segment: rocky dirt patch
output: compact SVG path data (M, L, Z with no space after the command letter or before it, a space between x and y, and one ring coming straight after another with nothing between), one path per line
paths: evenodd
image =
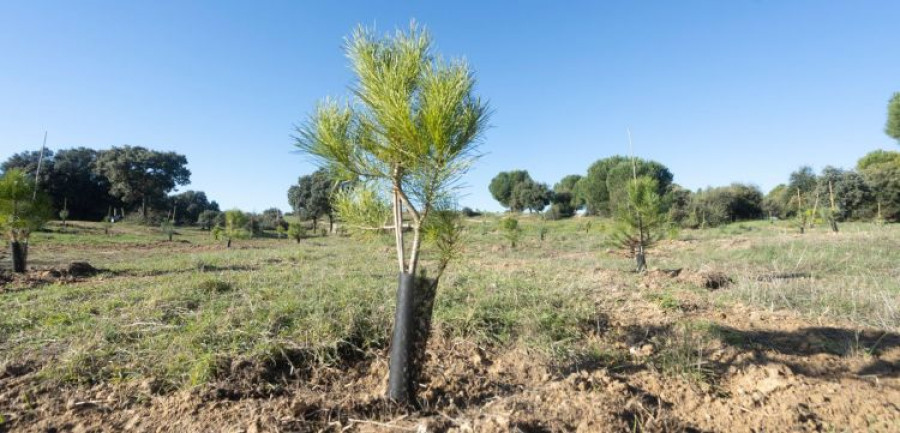
M5 270L0 270L0 293L10 291L24 290L37 287L46 284L64 284L78 282L94 276L104 271L94 267L86 262L73 262L68 265L62 267L40 268L33 268L29 269L24 273L15 273Z
M430 345L417 410L398 408L382 400L388 363L384 349L366 352L337 350L338 363L318 364L303 350L265 361L223 360L213 383L178 392L152 379L63 389L36 381L40 364L5 365L0 376L0 410L10 431L304 431L551 432L688 431L692 432L825 431L895 431L900 419L900 336L829 328L803 328L803 321L761 322L765 327L744 324L740 312L729 312L727 320L709 325L720 338L700 352L698 360L710 373L703 382L662 370L658 361L671 352L672 322L665 316L615 316L592 334L597 346L609 352L569 362L522 347L483 347L464 340L435 336ZM856 334L864 347L875 347L864 354L837 353L828 346L816 346L821 338L839 339ZM651 340L655 345L645 354L629 353L627 348L647 346Z
M654 269L645 273L644 278L647 285L651 285L658 286L667 280L672 280L711 290L716 290L722 288L726 288L734 282L732 278L725 273L717 270L693 270L680 268L678 269Z

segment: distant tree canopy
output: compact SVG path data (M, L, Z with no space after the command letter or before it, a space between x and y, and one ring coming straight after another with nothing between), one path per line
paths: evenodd
M554 192L560 193L565 192L573 193L575 191L577 183L582 179L582 175L573 174L572 175L568 175L562 178L558 183L554 185Z
M216 210L212 210L208 209L201 212L198 217L196 222L202 229L207 230L211 230L215 227L224 224L224 217L223 213Z
M508 172L501 172L493 178L489 186L489 190L494 198L503 206L514 212L520 212L527 210L534 212L541 212L551 201L553 194L548 185L536 182L532 179L527 171L521 170L515 170Z
M673 203L670 213L676 212L680 217L677 221L683 226L693 228L711 227L736 221L758 219L763 216L763 195L757 186L735 183L729 186L719 187L712 187L700 190L686 198L683 193L677 193L678 201ZM686 208L684 202L688 202Z
M334 213L332 205L333 180L326 170L320 168L311 174L299 177L297 185L290 186L288 193L288 200L294 212L299 218L313 221L313 229L315 230L318 220L323 217L328 217L331 223Z
M792 217L795 213L796 209L791 209L789 206L794 195L790 191L786 184L780 184L775 187L764 197L762 205L763 211L767 217L784 218Z
M896 221L900 220L900 152L877 150L866 155L858 161L857 166L858 171L869 186L874 196L876 209L880 206L881 212L880 216L886 220Z
M516 210L528 210L532 212L541 212L549 203L552 196L552 192L546 184L536 182L529 179L527 181L516 184L512 191L512 195L510 199L510 208Z
M520 184L533 181L527 171L521 170L515 170L507 172L501 172L494 177L490 182L489 189L494 199L498 201L501 205L515 212L522 212L525 208L521 204L514 199L514 189Z
M823 206L830 206L830 199L833 194L836 208L834 217L838 221L853 220L873 216L874 195L871 189L860 174L854 171L827 166L822 171L818 177L818 181L814 196L822 198Z
M51 180L51 174L53 171L53 151L48 149L44 151L43 159L40 163L41 167L40 179L34 179L40 159L41 151L25 151L12 155L0 165L0 171L5 173L12 169L19 169L36 184L39 189L43 190L47 190Z
M587 172L586 176L579 180L576 187L579 195L579 199L584 203L587 215L610 215L609 211L610 209L609 204L610 198L607 186L607 180L610 169L615 166L621 163L627 163L628 158L618 155L598 160L589 166Z
M887 119L885 127L885 133L889 136L899 141L900 143L900 92L894 93L888 104L888 110Z
M206 211L219 212L219 205L214 201L209 201L205 193L201 191L188 190L178 194L168 197L168 207L174 211L175 215L175 223L181 225L198 223L200 215Z
M858 160L856 167L858 171L863 172L867 170L876 168L881 165L895 165L900 164L900 152L880 150L875 150L865 155Z
M560 180L553 188L552 209L556 216L564 218L573 216L577 210L581 209L584 205L584 201L581 197L578 190L578 185L583 177L580 175L567 175Z
M573 205L574 199L574 195L570 192L552 192L551 197L551 206L547 214L547 217L552 220L573 217L578 209Z
M81 147L55 151L45 150L37 183L38 190L48 194L54 215L65 207L68 212L68 218L74 220L99 220L108 214L110 209L145 204L170 213L175 206L177 224L194 224L203 210L218 210L218 205L208 200L203 192L189 191L170 197L165 196L177 186L188 183L190 173L186 167L187 162L185 156L170 152L160 152L139 147L125 147L102 151ZM14 168L21 169L26 176L34 180L41 151L26 151L11 156L0 164L0 169L4 173Z
M167 193L177 186L189 183L190 171L186 168L187 160L185 156L172 152L153 151L139 146L123 146L110 149L101 153L95 164L96 172L108 178L110 185L110 193L130 205L141 204L141 214L146 217L147 206L164 202Z
M584 202L587 214L608 216L615 214L618 204L626 202L627 188L627 182L634 177L635 172L638 177L650 177L656 181L657 193L660 197L665 194L672 182L674 177L667 167L657 162L617 155L595 161L588 169L587 175L579 181L576 187L580 199Z
M59 150L53 158L53 168L50 174L51 182L47 190L52 197L54 207L58 209L65 204L69 211L71 219L98 220L108 213L109 207L121 207L121 201L110 195L110 185L106 177L99 174L93 169L100 153L96 150L80 147L66 150Z
M259 217L259 224L261 229L266 230L275 230L279 227L286 229L288 225L284 220L284 216L281 210L275 207L264 210Z
M795 195L799 189L802 196L809 195L815 191L818 181L815 173L810 166L801 166L799 169L791 173L789 177L789 181L787 185L788 189Z
M94 150L81 147L56 152L45 150L41 164L40 177L37 183L38 189L48 194L53 208L58 211L65 206L69 212L69 219L97 220L107 213L110 206L119 207L121 202L109 194L109 184L107 179L94 171L94 163L99 153ZM6 172L14 168L22 170L30 179L34 180L41 151L27 151L13 155L0 165L0 170Z

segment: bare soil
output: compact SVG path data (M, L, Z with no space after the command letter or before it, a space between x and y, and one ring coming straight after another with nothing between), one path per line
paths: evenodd
M0 366L0 432L203 432L390 432L624 432L770 432L795 431L900 432L900 334L824 319L812 319L787 311L772 311L744 305L712 305L707 297L682 292L672 306L648 298L646 294L676 282L709 290L729 290L732 277L716 269L653 270L641 278L639 288L623 285L622 271L598 268L592 272L597 284L595 320L584 324L586 339L600 352L568 353L557 356L517 344L480 346L467 339L451 338L437 328L430 340L417 408L399 408L383 399L387 374L387 347L363 352L349 345L337 349L337 362L323 364L302 350L265 361L240 359L221 360L212 383L177 391L154 379L58 388L40 377L40 371L54 356L23 358ZM32 272L20 276L0 269L0 289L35 290L46 284L67 284L90 279L139 277L102 270L98 275L74 273L64 266L36 261ZM83 246L100 255L157 247L138 244ZM170 250L212 250L223 246L177 242L164 244ZM800 274L756 275L757 280L809 278ZM684 335L684 323L704 323L697 336ZM666 368L668 358L677 355L688 370ZM661 251L693 248L691 241L662 246ZM498 267L523 268L526 264L511 259ZM64 253L72 247L47 245L48 251ZM200 272L224 270L205 265ZM560 257L573 253L553 252L549 256ZM238 243L236 249L253 247Z
M598 346L626 356L620 360L574 353L564 362L521 346L481 347L461 339L448 339L438 329L429 346L425 375L416 409L398 408L382 400L387 370L386 350L362 352L348 346L339 351L340 362L326 366L315 364L301 351L261 364L243 360L224 361L213 384L172 392L152 380L66 389L52 388L35 379L42 361L36 358L0 367L0 412L6 416L0 431L71 432L102 431L206 431L251 432L276 431L559 432L678 431L701 432L846 431L900 432L900 335L888 332L844 327L836 323L813 323L788 313L757 311L739 305L725 309L689 299L674 311L643 300L637 293L622 291L612 294L625 307L607 310L584 328ZM704 372L704 380L693 380L656 367L668 341L677 338L677 323L706 320L724 336L703 347L697 371Z

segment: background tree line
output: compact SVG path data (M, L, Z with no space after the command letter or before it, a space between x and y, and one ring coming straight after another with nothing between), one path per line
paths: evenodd
M876 150L859 159L855 169L843 169L827 166L818 174L810 167L804 166L789 175L788 182L777 186L765 195L757 186L739 183L690 191L673 182L674 176L666 166L658 162L616 155L598 160L589 166L585 175L574 174L565 176L551 188L532 179L526 170L500 172L490 183L489 190L498 202L512 212L544 212L548 219L568 218L580 211L587 215L614 216L619 212L619 207L626 203L627 184L634 176L652 179L660 199L660 205L671 223L688 228L709 227L731 222L764 218L792 218L815 209L830 210L834 199L834 220L841 221L879 218L886 221L900 221L900 152Z
M48 196L53 215L57 215L65 209L66 218L76 220L97 220L129 212L134 213L143 221L150 222L166 219L180 225L198 223L201 214L206 211L219 212L219 205L214 201L210 201L202 191L185 191L175 195L169 195L177 186L186 185L191 180L186 157L177 153L157 151L138 146L122 146L103 151L82 147L53 151L45 149L41 158L41 151L26 151L12 155L0 165L0 175L16 168L21 170L27 178L36 184L36 188Z

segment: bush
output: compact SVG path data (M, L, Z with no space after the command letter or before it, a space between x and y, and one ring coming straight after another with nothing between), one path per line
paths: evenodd
M477 217L482 215L482 213L478 211L472 209L468 207L464 207L461 209L461 213L466 217Z
M207 230L211 230L213 226L219 225L219 219L223 216L222 212L217 211L213 210L205 210L200 213L196 222L202 229Z
M233 287L230 283L216 279L211 279L205 280L197 284L195 288L199 291L207 293L222 293L226 292L231 291Z

